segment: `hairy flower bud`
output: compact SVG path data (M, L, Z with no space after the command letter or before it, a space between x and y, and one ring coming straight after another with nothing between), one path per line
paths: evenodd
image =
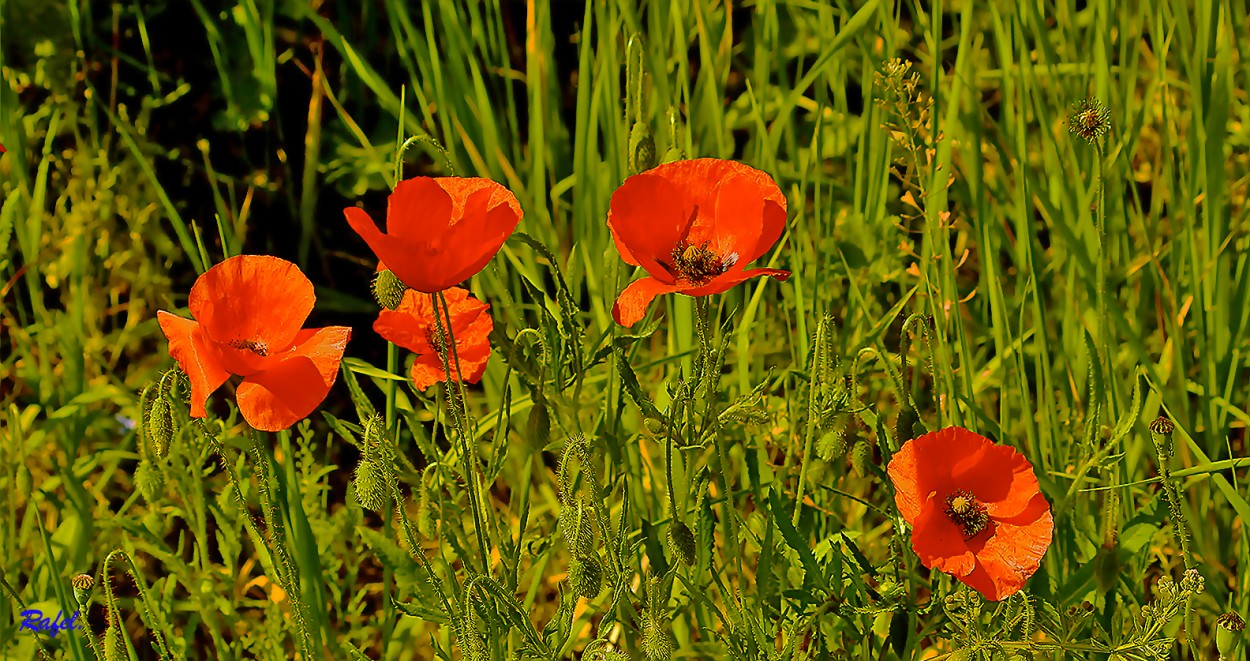
M916 437L914 430L915 426L919 421L919 416L915 409L910 406L906 406L900 412L897 418L895 430L896 434L896 438L900 446L907 441L911 440Z
M694 534L690 527L683 522L675 519L669 526L668 535L671 549L678 560L688 566L693 566L696 559L696 542Z
M158 387L156 396L147 413L145 425L151 449L156 457L163 458L167 456L174 433L174 428L171 404L160 388Z
M570 561L568 574L569 582L575 595L589 599L595 598L602 591L603 572L602 565L594 555L579 558L575 555Z
M854 444L851 457L852 461L852 465L857 474L866 478L869 474L873 456L872 447L868 441L861 439Z
M165 481L164 473L148 459L142 459L136 469L133 478L135 487L147 503L156 502L162 494Z
M376 302L385 309L393 311L397 310L401 304L408 287L395 276L389 269L385 269L375 274L371 283L371 291Z
M635 121L631 130L629 140L629 163L632 171L636 174L651 169L655 167L657 154L654 140L647 124L641 121Z

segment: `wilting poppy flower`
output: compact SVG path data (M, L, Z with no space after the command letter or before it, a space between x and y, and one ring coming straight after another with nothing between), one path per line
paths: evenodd
M790 271L764 268L746 269L746 265L760 257L776 243L785 227L787 200L768 174L733 161L716 159L696 159L665 164L626 179L612 195L607 223L623 261L644 268L650 276L631 283L619 296L612 312L616 322L627 327L640 321L654 297L668 293L701 296L720 293L752 277L771 276L783 281L789 277Z
M434 315L435 311L430 295L408 290L397 310L381 310L372 328L383 338L414 353L415 357L410 373L416 387L423 390L440 381L448 381L439 349L446 342L439 334ZM462 380L469 383L477 383L484 372L491 352L488 336L493 328L493 320L488 311L489 305L474 298L464 288L454 287L443 292L451 318L451 330L456 346ZM455 358L449 355L450 366L455 372L456 366Z
M159 325L169 341L169 352L188 376L191 384L191 417L206 417L205 400L233 374L244 377L235 394L239 410L250 426L261 431L284 430L311 413L323 401L335 381L351 328L336 326L313 329L301 329L315 302L314 286L294 264L272 256L239 255L217 264L200 276L190 291L188 304L193 320L158 310Z
M481 270L495 255L524 215L516 198L507 188L489 179L448 177L418 177L400 182L388 198L387 233L382 233L367 213L355 207L345 209L346 218L351 226L398 278L410 288L427 293L442 291L467 279Z
M1053 517L1029 461L1016 450L959 427L950 427L907 441L891 460L887 470L895 489L895 501L904 519L912 526L912 547L925 566L948 573L993 601L1002 600L1019 590L1038 568L1053 536Z

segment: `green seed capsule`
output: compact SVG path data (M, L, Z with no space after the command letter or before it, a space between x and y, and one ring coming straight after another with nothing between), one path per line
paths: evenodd
M1216 646L1221 659L1233 659L1242 642L1245 623L1241 616L1234 612L1229 612L1220 616L1216 622Z

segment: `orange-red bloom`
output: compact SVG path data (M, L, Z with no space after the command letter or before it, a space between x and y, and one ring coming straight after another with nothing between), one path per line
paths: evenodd
M495 255L524 215L516 198L507 188L489 179L448 177L418 177L400 182L388 199L387 233L382 233L367 213L358 208L347 208L344 213L350 225L366 242L380 260L386 263L399 280L417 291L431 293L442 291L467 279L481 270Z
M650 276L631 283L619 296L612 312L616 322L629 327L641 320L654 297L670 292L699 296L721 293L752 277L771 276L783 281L789 277L790 271L764 268L746 270L746 265L760 257L777 242L785 226L787 202L777 185L766 173L732 161L716 159L696 159L665 164L626 179L612 196L607 224L624 262L644 268Z
M191 417L204 418L207 398L233 374L244 377L235 394L239 410L250 426L261 431L284 430L311 413L324 400L336 378L351 328L335 326L316 329L301 329L315 302L313 285L294 264L272 256L243 255L232 257L213 267L198 278L189 295L188 306L193 319L187 319L158 310L159 325L169 341L169 352L188 376L191 384Z
M1038 568L1053 537L1053 520L1049 504L1042 493L1030 462L1019 452L960 427L950 427L909 440L892 458L887 470L895 489L895 501L904 519L912 526L912 547L925 566L948 573L993 601L1002 600L1019 590Z
M373 326L374 330L385 339L414 353L415 357L410 373L417 388L423 390L440 381L447 381L447 374L438 350L444 341L438 332L430 295L410 290L405 293L400 307L394 311L382 309ZM463 382L478 383L485 370L491 351L488 337L493 328L493 320L488 311L489 305L470 296L467 290L456 287L443 292L451 318L451 327ZM455 357L448 356L452 370L456 369Z

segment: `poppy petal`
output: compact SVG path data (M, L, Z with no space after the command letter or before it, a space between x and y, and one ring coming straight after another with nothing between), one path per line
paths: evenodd
M628 327L634 325L644 317L648 308L655 297L663 294L681 291L681 287L677 285L667 284L655 278L647 277L633 282L626 287L618 297L613 307L613 317L618 324Z
M221 366L215 349L204 333L200 323L171 314L162 310L157 312L158 322L169 343L169 353L188 377L191 383L190 416L196 418L203 418L207 415L205 406L208 397L228 379L230 373Z
M464 345L457 335L459 370L464 383L478 383L484 373L490 357L490 349L488 344ZM417 355L410 370L410 375L418 389L424 390L433 385L447 380L441 356L435 352ZM455 363L450 366L455 372Z
M741 263L748 264L760 258L772 248L780 238L784 230L787 217L787 213L784 196L779 203L766 197L763 213L763 224L759 238L754 248L741 256Z
M288 357L270 368L245 378L237 390L236 397L240 413L252 428L262 431L279 431L290 427L313 412L325 398L336 379L342 357L352 329L345 327L326 327L301 330Z
M1020 590L1038 569L1053 537L1053 518L1048 505L1041 494L1037 494L1033 502L1021 516L1029 519L1012 522L995 522L995 533L983 540L974 540L970 545L977 558L977 568L973 573L960 579L992 601L1001 600Z
M664 177L645 173L627 178L612 195L607 222L615 243L624 261L643 268L653 277L670 284L675 281L673 274L660 261L670 261L672 253L687 232L692 221L691 211L693 206L687 195L677 186Z
M374 331L385 340L411 351L419 353L428 352L432 350L427 337L427 325L433 318L433 308L428 294L412 290L406 291L400 305L396 310L381 309L373 325Z
M768 268L757 268L759 269L739 270L732 269L703 286L683 291L686 295L695 296L701 296L722 293L747 280L757 277L770 276L780 281L785 281L792 275L790 271Z
M925 566L959 577L972 573L976 565L976 557L964 539L962 530L946 516L938 500L934 498L927 501L913 525L912 538L912 548Z
M462 247L461 258L456 261L464 265L447 277L447 287L463 282L479 272L494 258L521 220L521 215L508 204L500 204L488 210L476 213L472 216L468 216L453 229L454 233L449 242Z
M745 266L750 261L741 258L754 251L762 230L765 201L755 182L745 176L730 176L719 181L709 195L711 200L700 206L698 215L688 233L687 240L691 245L709 244L709 248L718 255L737 255L737 262Z
M388 199L387 212L387 235L405 241L417 243L428 242L429 238L443 235L453 221L453 198L439 183L438 179L430 177L416 177L398 182Z
M290 346L313 307L315 300L314 286L295 264L279 258L265 255L239 255L225 260L209 269L197 279L189 294L188 306L192 315L203 327L208 336L218 343L238 348L239 343L248 343L254 353L261 355L283 351Z
M433 275L429 267L438 263L431 258L429 249L421 246L416 242L384 234L378 228L370 216L360 208L348 207L344 212L349 224L361 237L378 258L392 271L399 280L411 288L423 291L429 289L429 282L442 279Z

